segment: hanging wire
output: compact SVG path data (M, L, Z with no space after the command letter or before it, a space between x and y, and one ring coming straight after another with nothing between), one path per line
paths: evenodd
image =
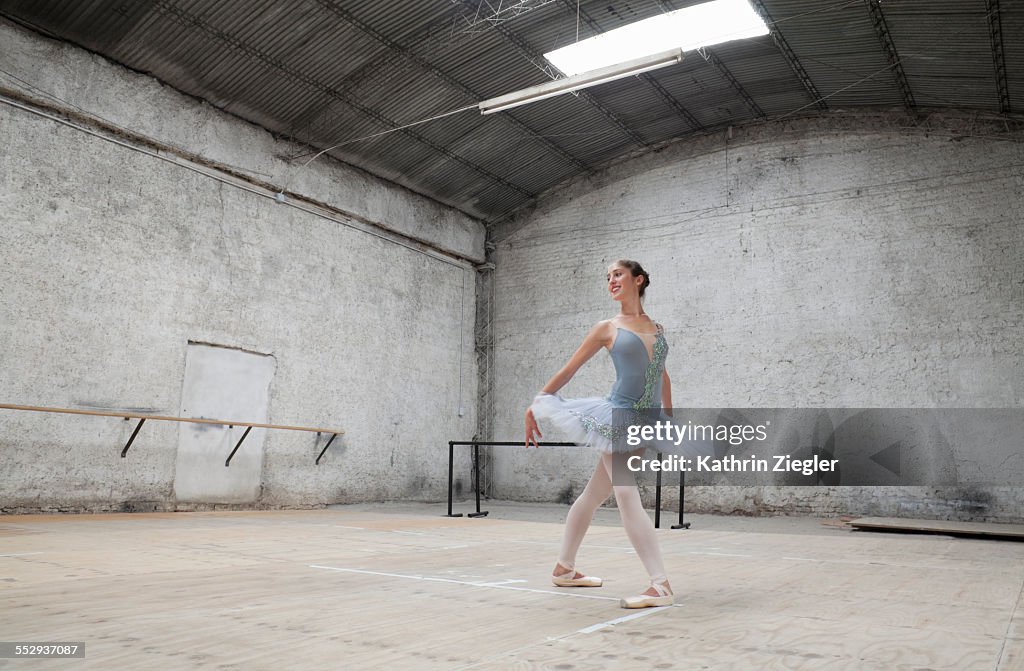
M479 104L474 104L446 112L437 115L373 134L361 137L350 139L323 149L313 155L309 160L302 164L296 172L300 171L325 153L347 145L379 137L460 113L472 109L477 109ZM281 198L283 198L291 181L290 177L277 195ZM293 159L301 158L306 155L300 155Z
M579 43L580 21L580 8L581 0L577 0L576 26L576 42Z

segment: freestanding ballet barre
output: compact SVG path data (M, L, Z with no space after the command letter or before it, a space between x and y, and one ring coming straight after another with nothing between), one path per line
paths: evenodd
M466 517L486 517L490 511L481 511L479 476L479 446L524 446L524 442L500 441L449 441L448 486L448 500L447 517L462 517L463 513L453 513L454 446L473 446L473 486L475 493L475 512L467 513ZM685 473L680 470L680 495L678 519L678 524L672 525L671 529L690 529L690 522L684 522L683 504L684 500ZM658 470L656 484L655 527L660 529L661 505L662 473ZM576 443L566 442L537 442L537 447L574 447ZM658 452L658 459L661 460L662 454Z
M140 420L121 452L121 457L125 458L144 423L148 420L181 422L202 424L227 425L229 429L235 426L243 426L247 428L225 461L225 467L229 466L232 458L249 434L252 428L261 428L311 432L316 432L318 441L321 434L331 434L330 438L316 459L314 464L319 465L321 459L336 437L344 432L340 430L320 428L245 422L228 420L152 415L127 412L106 411L0 404L0 409L108 417L122 417L127 421L134 418Z

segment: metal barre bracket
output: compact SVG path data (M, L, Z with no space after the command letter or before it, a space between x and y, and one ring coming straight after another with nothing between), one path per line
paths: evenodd
M315 461L315 465L319 465L321 459L324 455L331 444L338 434L337 433L333 433L325 446L318 456ZM320 432L316 433L319 440L320 433Z
M125 445L124 446L121 452L121 458L125 458L128 450L132 444L146 420L145 418L141 418L138 424ZM126 417L125 420L128 421L131 419Z
M244 433L230 454L227 458L225 462L225 467L229 466L231 460L239 448L242 443L246 438L253 427L249 425ZM230 429L234 427L229 426Z

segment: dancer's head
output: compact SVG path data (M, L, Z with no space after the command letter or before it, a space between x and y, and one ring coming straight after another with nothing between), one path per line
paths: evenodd
M608 288L613 300L620 301L627 296L635 295L642 299L647 288L650 284L650 276L638 262L630 260L619 260L609 266L607 276Z

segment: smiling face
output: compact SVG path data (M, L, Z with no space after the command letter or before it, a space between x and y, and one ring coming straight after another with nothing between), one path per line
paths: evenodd
M628 296L638 297L640 287L645 280L643 276L633 276L631 270L617 263L609 267L607 277L609 293L614 300L619 301Z

